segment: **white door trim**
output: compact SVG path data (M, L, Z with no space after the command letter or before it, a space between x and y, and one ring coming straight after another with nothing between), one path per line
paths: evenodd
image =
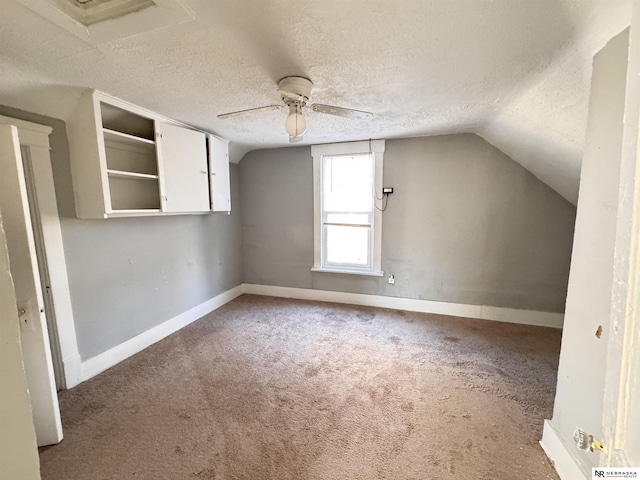
M49 136L52 131L51 127L8 117L0 116L0 124L14 125L18 128L20 144L29 150L33 168L33 177L38 200L37 204L46 254L46 266L48 271L55 315L55 324L64 375L64 388L71 388L81 382L81 360L78 349L63 243L57 206L51 165Z
M0 169L3 173L0 182L0 208L2 208L4 228L10 259L10 268L14 283L20 327L20 337L28 386L31 398L33 417L37 440L39 446L58 443L62 438L62 429L47 326L33 231L29 208L22 157L17 128L11 125L0 125Z
M638 434L640 390L640 294L640 177L640 92L640 5L635 2L633 8L630 28L623 128L615 247L614 251L611 314L608 332L604 332L607 340L607 349L602 419L605 450L600 457L600 466L637 466L640 461L640 438Z
M630 137L623 151L614 261L614 275L612 289L611 326L607 338L606 372L603 405L603 438L606 449L601 455L600 466L634 466L628 455L627 434L638 426L629 421L638 417L631 417L638 405L633 404L637 399L639 384L640 341L637 337L640 324L640 243L640 180L635 177L640 170L640 151L638 139L640 135L640 125L637 125L634 139L627 131L624 135ZM630 147L635 149L629 152Z

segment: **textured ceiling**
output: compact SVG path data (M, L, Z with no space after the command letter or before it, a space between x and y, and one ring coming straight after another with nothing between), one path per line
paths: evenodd
M0 0L0 103L64 119L69 113L74 87L94 88L230 139L236 161L248 150L289 145L284 127L285 111L267 111L220 121L216 114L280 102L276 82L286 75L303 75L315 82L311 101L374 112L374 120L358 121L323 115L307 110L308 131L303 144L375 138L388 138L474 131L505 152L569 200L576 203L593 53L630 22L630 0L301 0L244 0L183 0L193 19L93 46L25 6L42 0ZM120 20L115 20L110 27L117 32Z

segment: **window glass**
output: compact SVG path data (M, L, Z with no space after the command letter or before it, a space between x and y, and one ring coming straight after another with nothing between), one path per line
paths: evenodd
M322 164L322 237L324 257L324 264L330 266L371 267L371 238L373 218L373 158L370 154L356 155L324 156Z
M325 211L334 212L363 212L370 211L372 206L373 163L370 155L359 155L357 156L332 156L323 158L323 206Z
M369 247L370 227L353 227L345 226L325 225L326 261L329 264L339 264L359 266L366 266L369 262Z

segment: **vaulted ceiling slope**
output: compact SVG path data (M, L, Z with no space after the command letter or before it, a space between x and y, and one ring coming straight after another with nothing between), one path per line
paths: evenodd
M159 26L147 21L144 11L101 24L102 34L91 38L84 29L71 28L41 5L48 0L0 0L0 103L64 119L69 113L78 87L94 88L230 139L236 160L249 150L290 145L284 127L285 111L267 111L219 121L219 113L278 103L277 81L288 74L306 76L314 82L311 101L374 112L374 120L351 120L305 111L309 128L302 144L468 132L477 133L509 155L571 202L576 203L587 110L592 55L630 22L631 0L326 0L249 0L241 2L222 0L155 0L159 9L179 5L182 9L175 22Z

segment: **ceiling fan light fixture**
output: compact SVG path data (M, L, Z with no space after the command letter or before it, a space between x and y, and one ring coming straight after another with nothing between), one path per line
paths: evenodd
M281 105L276 104L225 113L216 116L220 119L225 119L251 113L288 107L289 113L285 121L285 129L289 136L289 142L294 143L302 141L307 128L306 120L302 114L302 109L309 106L314 112L352 119L361 120L371 119L374 115L369 112L322 104L313 104L309 105L309 101L313 84L310 80L304 77L290 76L281 79L278 83L278 90L282 101ZM81 1L79 0L67 0L71 1Z
M300 105L296 104L292 104L290 107L290 112L285 121L285 128L290 137L297 137L302 136L306 132L307 126L306 121L303 115L302 116Z

